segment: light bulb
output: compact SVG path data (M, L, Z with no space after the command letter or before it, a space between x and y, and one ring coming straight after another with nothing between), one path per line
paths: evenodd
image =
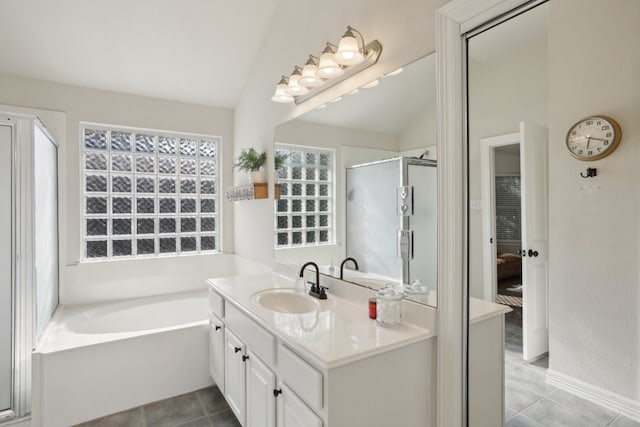
M302 70L302 74L298 82L301 85L308 88L311 88L319 86L323 83L322 79L316 76L317 70L318 72L318 67L312 55L311 54L308 60Z
M286 78L283 76L276 88L275 92L272 98L271 98L273 102L282 103L289 103L294 101L294 99L288 92L288 84Z
M364 60L364 57L359 48L358 41L354 36L350 27L343 36L339 43L337 52L334 56L334 60L340 65L349 66L358 64Z
M335 52L332 47L330 43L328 43L320 58L318 69L316 76L324 79L328 79L340 76L344 73L341 67L335 62L334 57Z

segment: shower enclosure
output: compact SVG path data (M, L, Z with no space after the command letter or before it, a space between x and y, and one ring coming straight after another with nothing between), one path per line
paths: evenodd
M346 254L358 260L360 270L408 284L418 280L430 290L436 290L437 246L437 180L436 161L413 158L399 157L350 167L346 171Z
M31 405L31 353L37 339L49 320L58 303L58 222L57 183L57 146L40 121L34 116L0 113L0 423L29 414Z

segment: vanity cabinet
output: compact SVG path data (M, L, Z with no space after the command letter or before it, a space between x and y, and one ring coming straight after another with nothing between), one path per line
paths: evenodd
M216 316L210 313L209 316L209 374L223 394L225 389L224 384L224 371L225 373L224 360L225 346L224 323Z
M278 398L278 413L282 415L278 417L277 427L322 427L322 420L316 416L314 412L307 407L302 400L298 398L294 392L283 383L279 383L279 390L281 393Z
M229 330L225 329L225 341L224 354L225 358L224 365L225 369L224 376L224 395L229 405L239 421L241 425L245 426L246 381L245 365L246 357L245 345Z
M281 392L276 387L276 376L256 355L249 350L247 353L248 358L246 361L246 427L275 427L276 421L276 396Z

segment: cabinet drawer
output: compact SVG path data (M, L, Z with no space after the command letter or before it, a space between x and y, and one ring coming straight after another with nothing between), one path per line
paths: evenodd
M273 365L275 360L275 337L260 326L248 317L232 304L227 304L225 308L225 322L228 327L232 329L237 336L249 347L268 365Z
M310 406L316 410L320 410L323 406L323 374L317 370L283 345L278 345L278 363L282 380L291 388Z
M216 292L210 288L208 293L209 307L210 311L220 318L224 318L224 301L223 297Z

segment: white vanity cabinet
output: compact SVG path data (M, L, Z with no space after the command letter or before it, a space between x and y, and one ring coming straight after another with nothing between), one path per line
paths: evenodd
M216 316L210 313L209 318L209 374L224 395L224 374L225 370L224 363L225 344L224 323Z
M293 391L284 384L280 382L278 391L280 392L278 399L278 420L277 427L322 427L322 420L315 415L304 403L302 400L297 397Z
M276 397L282 392L276 388L276 376L251 350L247 351L246 368L246 427L275 427L276 421Z
M225 343L224 352L225 360L224 365L225 369L224 378L224 395L229 405L239 421L241 425L245 426L246 380L245 365L246 357L246 351L245 346L230 330L225 329Z

